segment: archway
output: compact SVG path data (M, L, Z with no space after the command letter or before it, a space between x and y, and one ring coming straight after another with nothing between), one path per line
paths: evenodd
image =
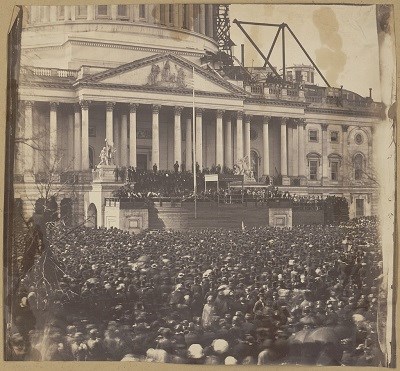
M256 150L251 150L251 164L250 162L251 169L254 175L254 180L255 178L258 182L259 177L259 173L260 157Z
M91 203L88 208L87 214L86 227L93 228L97 228L97 210L96 206L92 203Z

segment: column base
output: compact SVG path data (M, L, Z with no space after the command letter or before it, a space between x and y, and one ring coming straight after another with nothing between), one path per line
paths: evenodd
M29 174L30 173L26 174L23 174L23 181L26 183L35 183L35 178L33 174Z
M290 178L287 176L282 176L282 186L290 186Z
M307 178L305 176L301 176L300 178L299 176L300 182L300 186L306 186L307 184Z

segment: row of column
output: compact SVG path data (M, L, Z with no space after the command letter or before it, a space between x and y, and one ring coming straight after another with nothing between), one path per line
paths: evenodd
M305 175L305 138L304 121L288 127L288 118L281 118L280 126L281 142L281 176L288 176L288 160L291 160L293 176ZM74 118L73 122L75 170L89 169L89 101L82 101L74 105ZM221 166L233 167L232 140L232 115L228 114L224 116L225 110L217 110L215 130L216 145L215 164ZM236 159L240 159L246 156L250 159L251 142L250 133L252 115L243 115L242 110L236 113ZM57 160L57 138L58 128L57 111L58 103L50 102L50 121L49 130L50 164L55 164ZM161 105L152 105L152 161L159 169L160 157L159 113ZM174 108L174 162L182 163L182 149L181 132L183 107L178 106ZM196 161L202 170L203 164L203 115L204 109L198 108L195 112L195 125L196 145L195 149ZM269 175L269 125L272 117L263 116L263 175ZM106 102L106 138L109 144L114 144L114 102ZM121 164L128 164L137 167L136 157L137 141L136 135L131 134L129 138L129 162L127 156L127 151L121 150ZM186 118L186 153L185 162L189 167L192 162L192 118ZM26 101L25 106L25 138L33 138L33 131L32 102ZM121 113L121 148L127 148L128 132L128 113ZM137 120L136 115L139 105L132 102L129 106L129 129L132 134L137 132ZM25 168L32 169L33 163L33 145L27 145L25 156ZM322 143L326 143L326 127L323 127L323 134ZM291 149L289 154L294 158L288 159L288 147ZM288 130L292 131L288 139ZM326 157L324 151L325 145L323 151L323 157Z
M213 9L213 4L137 4L133 5L126 5L126 15L118 14L118 5L110 5L109 16L111 20L117 20L121 17L132 22L145 21L149 23L160 24L180 28L184 28L213 37L214 30ZM56 22L60 20L69 21L83 18L79 11L79 6L71 5L64 6L30 6L30 24ZM95 5L86 5L86 10L84 17L88 20L94 20L96 17L96 12ZM97 16L104 20L104 16ZM143 12L139 7L144 7Z

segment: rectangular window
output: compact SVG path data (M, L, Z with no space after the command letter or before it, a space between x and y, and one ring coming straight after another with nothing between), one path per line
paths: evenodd
M309 162L310 176L310 180L317 180L318 162L318 160L310 160Z
M166 9L166 5L160 5L160 24L164 25L166 24L165 15Z
M109 10L107 5L98 5L97 8L97 15L100 17L108 17L109 15Z
M87 6L85 5L83 6L76 6L76 17L79 18L87 18Z
M127 5L118 5L117 10L118 19L119 18L127 18L128 16L128 9Z
M146 17L146 5L142 5L144 4L140 5L139 6L139 18L145 19Z
M316 130L309 130L309 141L312 142L318 142L318 131Z
M331 180L334 181L338 181L338 172L339 166L338 162L331 162Z
M338 143L339 141L339 132L337 131L332 131L330 134L330 139L332 143Z

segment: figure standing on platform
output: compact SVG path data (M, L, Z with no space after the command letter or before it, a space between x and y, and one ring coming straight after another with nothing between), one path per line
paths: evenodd
M158 169L157 164L154 164L153 167L153 171L156 175Z
M179 169L179 164L177 160L174 165L174 169L175 173L178 173Z

